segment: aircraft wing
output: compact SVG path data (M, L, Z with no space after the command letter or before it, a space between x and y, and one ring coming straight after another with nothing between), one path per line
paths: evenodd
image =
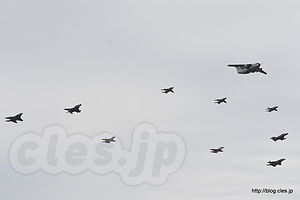
M242 67L246 65L247 64L230 64L227 66L232 67Z

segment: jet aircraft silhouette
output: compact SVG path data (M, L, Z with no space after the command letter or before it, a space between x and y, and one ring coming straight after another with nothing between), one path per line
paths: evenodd
M14 116L5 117L7 123L8 122L12 122L17 123L17 121L23 121L23 119L21 119L21 117L23 113L20 113Z
M168 94L166 93L170 92L174 93L173 88L175 87L171 87L169 88L165 88L161 89L162 91L162 93Z
M276 167L278 165L283 165L281 163L286 159L280 159L276 161L269 161L267 164L267 166L271 166Z
M286 139L285 136L289 134L288 133L284 133L276 137L272 137L270 138L276 142L278 140L285 140Z
M104 143L117 142L113 139L116 138L114 136L110 138L105 138L101 140L103 140L103 144Z
M226 103L228 103L226 101L227 97L223 98L214 100L216 104L217 103L219 104L223 102Z
M81 113L80 112L82 111L78 109L80 108L79 107L82 105L80 104L77 105L72 108L65 108L64 110L68 111L66 112L69 113L73 114L73 112Z
M225 147L220 147L216 149L210 149L211 151L211 153L215 153L222 152L224 151L222 149Z
M266 112L279 111L277 110L278 106L274 106L274 107L269 108L271 107L266 108Z

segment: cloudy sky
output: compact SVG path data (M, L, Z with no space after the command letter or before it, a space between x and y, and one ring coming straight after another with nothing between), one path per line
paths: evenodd
M188 199L299 199L300 184L299 179L300 105L299 80L300 22L299 1L262 0L258 1L236 0L217 1L205 0L115 1L67 0L61 1L5 0L0 2L0 66L1 102L0 167L0 193L6 200L44 200L149 199ZM92 137L105 131L117 136L126 149L130 147L134 127L143 122L149 122L162 132L175 132L184 139L187 151L184 162L180 169L173 173L163 185L157 186L146 184L132 186L123 183L118 174L99 175L89 171L76 175L64 173L53 175L40 171L30 175L18 174L11 166L8 159L10 147L17 137L27 132L41 134L48 125L57 124L65 128L69 134L79 133ZM235 69L226 66L230 63L251 63L260 62L267 75L259 73L238 76ZM293 194L252 194L254 188L293 189ZM73 115L65 114L64 108L73 106L82 103L82 113ZM17 124L5 122L4 117L21 113L24 121ZM266 161L286 158L282 166L266 167ZM284 132L290 133L285 141L273 142L270 137L279 135ZM175 93L166 95L160 93L160 88L174 86ZM228 97L228 104L214 105L215 98ZM208 149L225 146L223 153L211 154ZM266 113L265 107L279 105L278 112Z

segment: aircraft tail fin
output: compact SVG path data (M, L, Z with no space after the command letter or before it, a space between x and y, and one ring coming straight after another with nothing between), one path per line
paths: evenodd
M262 73L266 75L267 73L265 71L264 72L262 68L258 68L258 72Z

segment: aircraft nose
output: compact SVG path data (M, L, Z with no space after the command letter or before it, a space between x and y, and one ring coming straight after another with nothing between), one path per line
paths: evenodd
M259 63L257 63L258 67L260 67L262 65Z

